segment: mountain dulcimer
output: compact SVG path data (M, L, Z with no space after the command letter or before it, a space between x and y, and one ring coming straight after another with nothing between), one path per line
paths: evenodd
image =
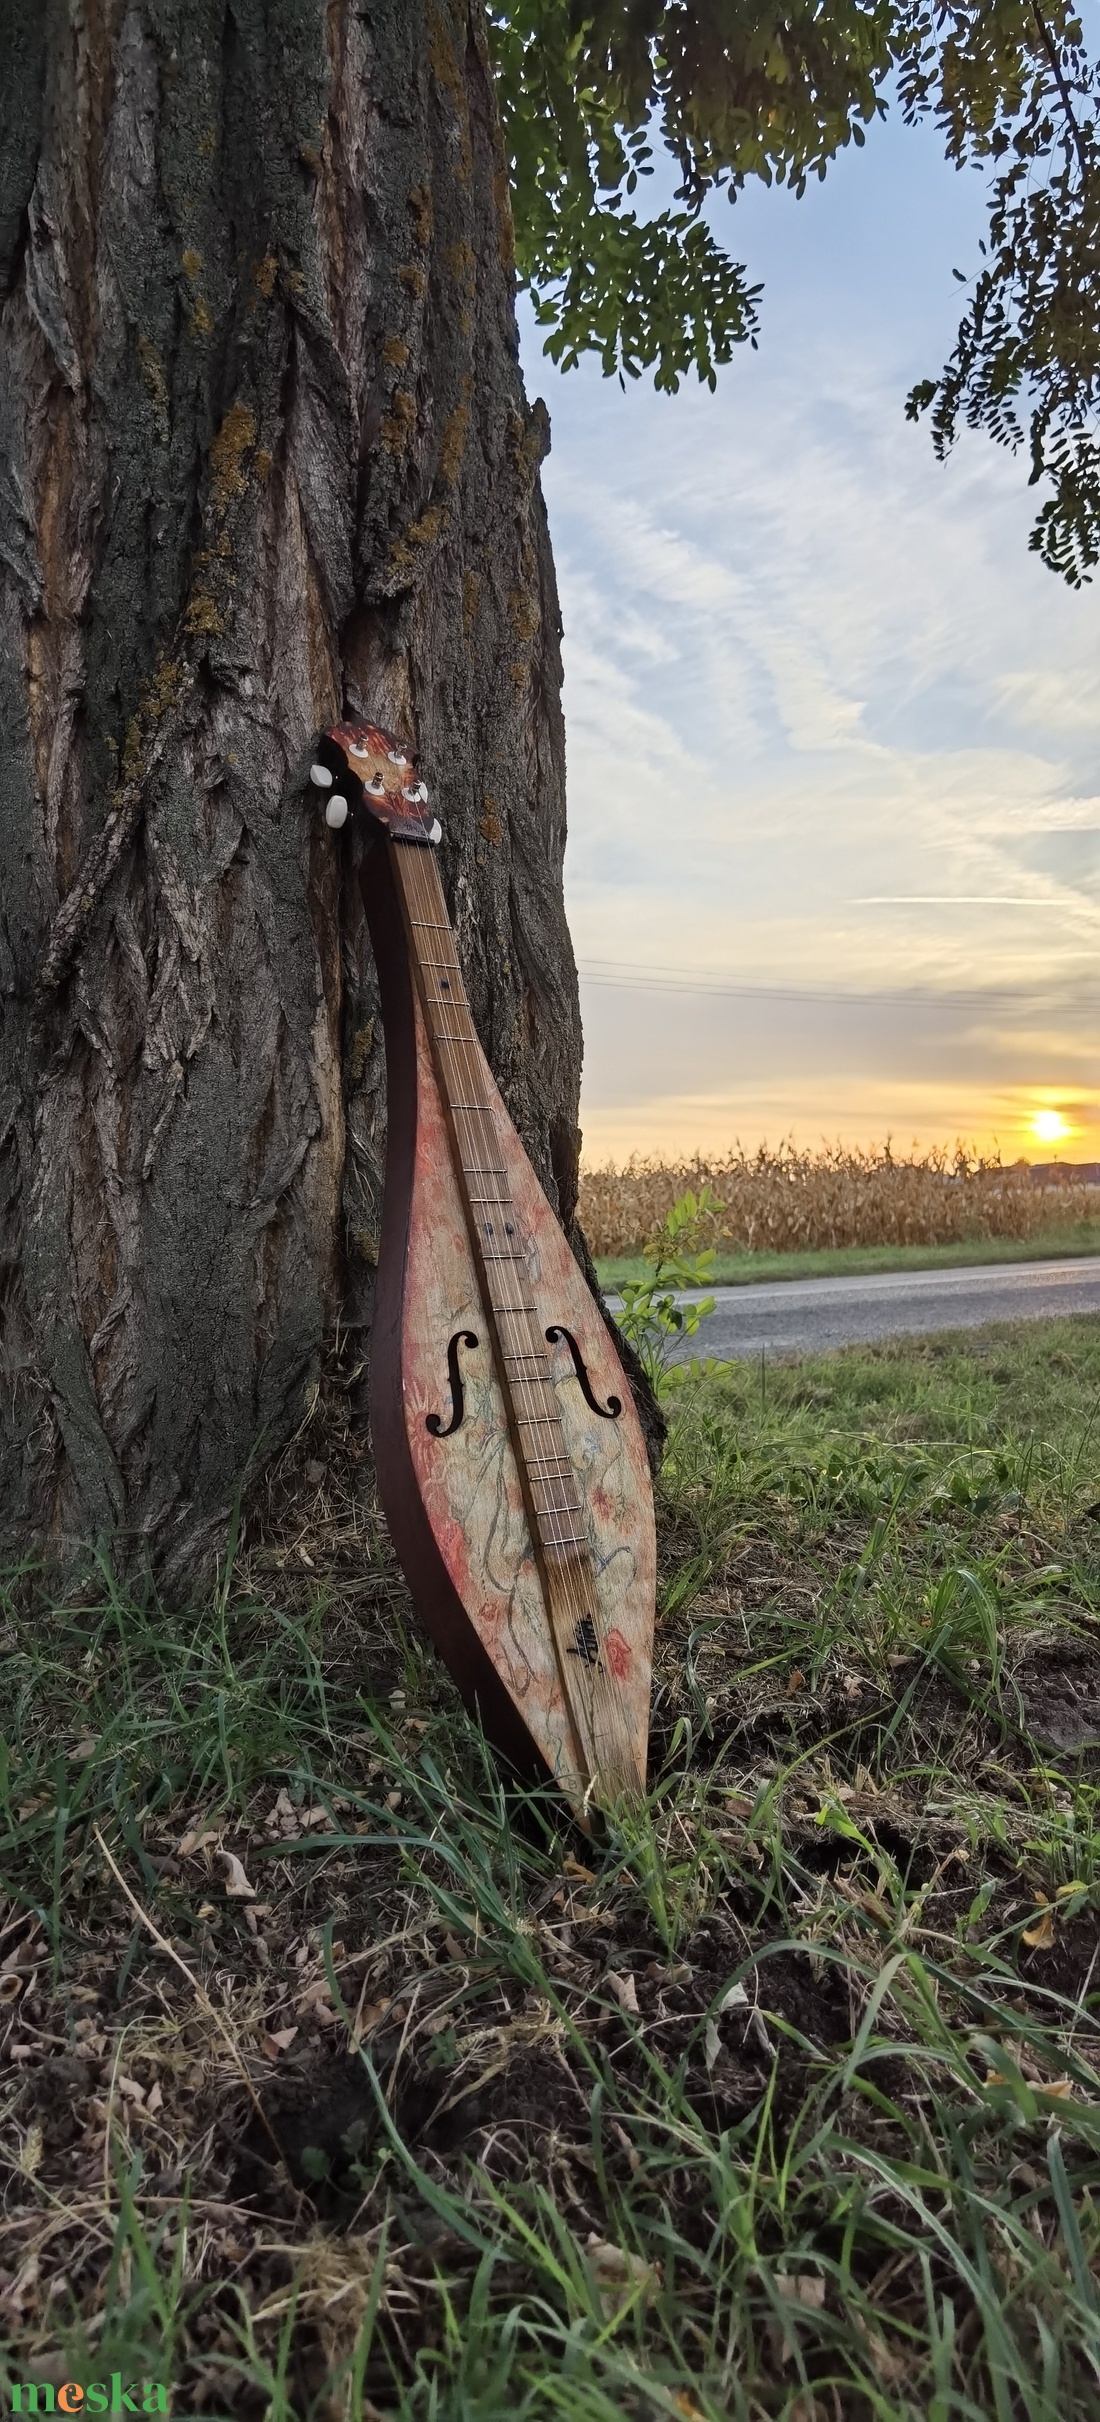
M334 831L352 813L374 841L360 861L360 882L379 975L387 1057L388 1143L372 1349L371 1424L379 1487L392 1538L419 1612L464 1695L498 1748L520 1769L555 1780L580 1816L637 1797L645 1788L655 1588L654 1513L645 1444L630 1390L611 1337L507 1113L474 1029L433 846L441 836L411 750L371 723L342 722L321 737L311 773Z

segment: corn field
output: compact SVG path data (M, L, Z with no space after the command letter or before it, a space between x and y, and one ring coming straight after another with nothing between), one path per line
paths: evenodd
M581 1170L580 1217L593 1254L600 1258L641 1254L653 1239L669 1208L685 1192L710 1188L724 1208L702 1222L699 1241L726 1251L790 1251L860 1244L946 1244L965 1236L1029 1236L1052 1224L1067 1224L1100 1215L1100 1191L1067 1174L1063 1182L1035 1184L1025 1163L1008 1165L975 1157L962 1146L907 1159L895 1157L889 1148L864 1150L836 1145L811 1154L787 1142L774 1151L762 1146L751 1156L738 1146L723 1155L673 1161L633 1155L622 1170L612 1165Z

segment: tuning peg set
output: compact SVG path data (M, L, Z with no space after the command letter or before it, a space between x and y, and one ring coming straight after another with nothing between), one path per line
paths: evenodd
M350 743L351 758L369 762L373 753L376 770L362 782L362 797L379 808L383 822L408 831L414 820L402 825L401 809L425 809L429 794L425 784L413 776L408 756L402 749L388 749L387 763L408 770L411 778L401 784L400 801L387 790L387 783L378 765L378 745L385 735L371 727L339 727L326 736L346 745L350 732L363 733L364 745L358 745L358 737ZM340 830L347 821L350 813L349 798L333 786L338 778L318 760L309 766L309 780L325 797L325 823L331 830ZM441 826L434 816L430 824L420 819L423 837L436 844L441 838Z

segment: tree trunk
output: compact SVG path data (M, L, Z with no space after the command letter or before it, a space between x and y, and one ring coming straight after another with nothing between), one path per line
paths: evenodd
M564 765L557 602L538 473L549 439L545 408L526 405L518 366L509 206L478 0L7 0L0 161L0 982L5 1014L0 1100L0 1283L3 1300L0 1501L6 1538L64 1554L95 1536L181 1572L218 1541L237 1480L299 1424L331 1316L367 1325L380 1207L385 1115L375 979L361 916L305 779L311 735L344 711L369 712L416 738L444 829L443 870L485 1047L547 1191L569 1227L575 1210L580 1037L575 972L563 913Z

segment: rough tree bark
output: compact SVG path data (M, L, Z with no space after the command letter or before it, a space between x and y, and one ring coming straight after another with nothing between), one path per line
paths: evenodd
M7 1538L64 1548L97 1536L183 1571L222 1533L232 1490L256 1445L271 1453L298 1423L330 1318L367 1324L385 1145L382 1048L366 934L304 780L310 734L344 710L370 711L416 735L445 830L443 864L482 1035L538 1171L568 1226L575 1208L580 1027L560 876L565 832L558 609L539 482L548 418L526 404L517 360L509 207L478 0L5 0L0 148L0 987L5 1009L0 1101L0 1507Z

